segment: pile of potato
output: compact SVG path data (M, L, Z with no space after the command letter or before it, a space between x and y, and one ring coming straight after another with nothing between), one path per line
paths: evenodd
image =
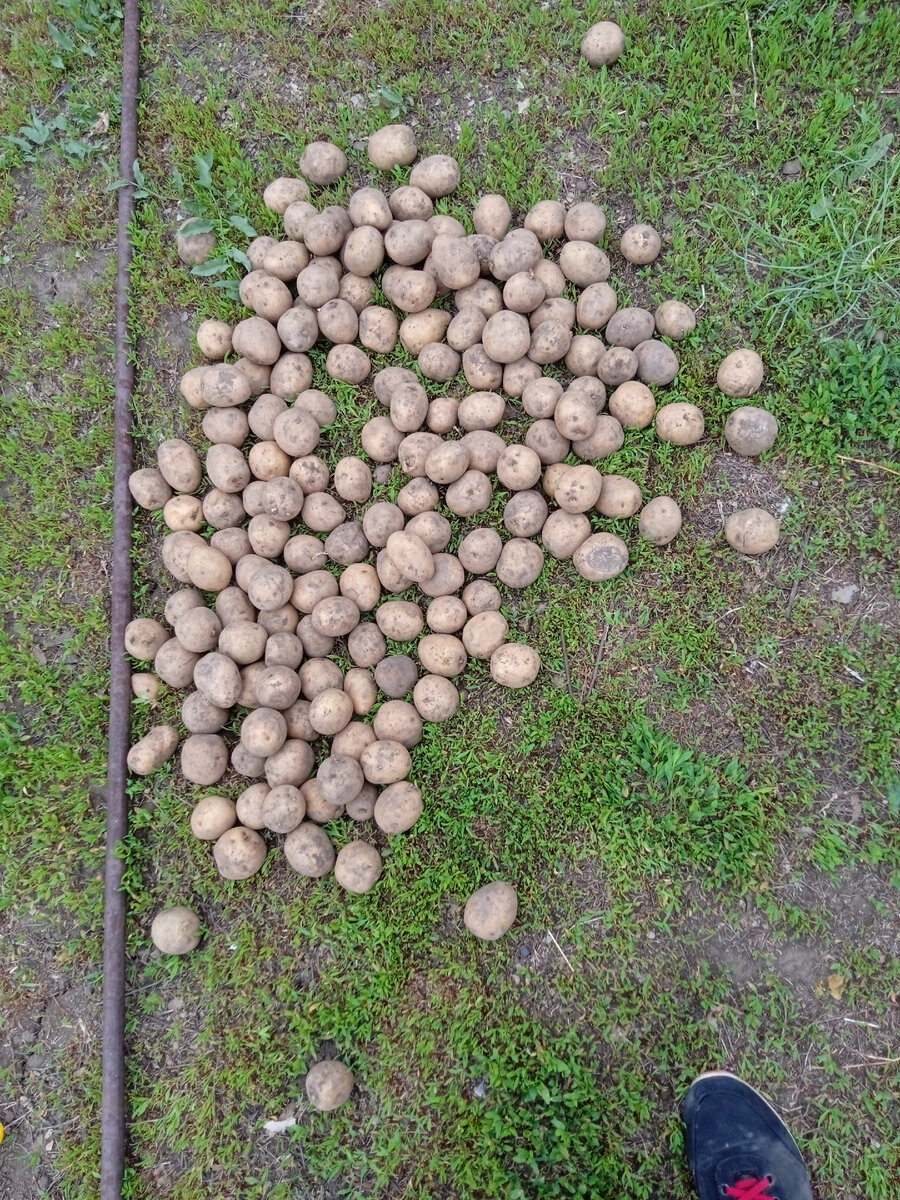
M412 165L408 185L356 190L345 207L312 205L309 185L328 186L348 169L343 151L325 141L310 144L300 162L305 178L280 178L265 188L265 205L283 219L284 238L257 237L246 250L252 266L239 288L249 315L234 325L204 320L196 334L205 363L186 372L180 391L202 420L203 457L184 439L163 441L155 465L134 472L130 491L140 507L163 512L162 562L181 587L165 603L165 623L140 617L127 628L126 651L154 671L134 675L135 694L154 700L160 684L188 691L182 706L181 772L191 784L212 789L231 771L246 782L235 802L218 793L199 800L190 822L197 837L212 842L216 866L227 879L245 879L259 870L268 851L264 831L281 836L288 864L305 877L333 874L344 889L364 894L377 882L383 865L378 848L359 838L336 852L323 825L343 815L394 836L411 828L424 810L421 791L410 779L411 751L422 738L423 722L448 721L460 705L457 683L470 659L485 661L498 685L519 689L534 682L541 666L536 650L511 637L500 589L522 590L538 580L548 553L591 581L611 580L629 565L628 545L603 523L638 515L638 534L660 547L677 537L683 516L672 496L644 501L638 484L597 465L623 445L626 430L653 426L660 440L686 447L704 436L704 415L694 403L658 403L658 395L679 373L675 346L696 327L692 309L672 298L655 308L620 307L602 241L607 217L594 203L540 202L518 227L503 196L483 196L472 214L473 233L434 206L460 184L459 166L446 154L418 160L414 132L394 124L371 135L369 157L379 171ZM384 412L363 425L360 457L343 457L329 468L328 429L338 416L333 398L315 386L311 349L328 346L324 369L334 381L371 387ZM772 444L778 426L765 410L745 408L733 414L725 433L738 453L757 454ZM130 750L130 770L146 776L173 756L181 739L179 726L158 725ZM762 363L752 350L739 350L720 365L719 385L727 395L749 397L761 385ZM617 242L627 263L650 264L660 252L660 237L649 225L634 225ZM392 500L373 501L373 465L396 464L405 479ZM400 346L417 367L385 366L372 375L372 354L390 355ZM772 537L758 521L738 534L747 553ZM528 419L521 442L509 444L497 430L510 416ZM461 374L464 380L431 399L423 380L447 386Z

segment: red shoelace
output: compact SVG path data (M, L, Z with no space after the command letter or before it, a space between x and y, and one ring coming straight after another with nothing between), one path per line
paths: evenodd
M725 1195L740 1200L773 1200L768 1190L771 1180L767 1178L759 1179L750 1178L737 1181L733 1186L725 1188Z

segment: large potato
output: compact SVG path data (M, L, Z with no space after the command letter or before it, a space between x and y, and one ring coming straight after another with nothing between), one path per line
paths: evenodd
M748 457L755 457L772 448L778 431L778 423L774 416L764 409L753 406L741 406L732 412L725 423L724 434L730 448L737 454Z
M639 265L645 265L654 261L659 255L661 247L661 240L659 234L652 226L645 224L635 224L625 230L620 241L620 252L627 261Z
M609 396L609 411L620 423L625 428L643 429L652 423L656 410L656 403L653 394L644 383L633 380L622 384Z
M434 575L427 581L418 585L425 596L438 597L449 596L458 592L465 583L465 574L464 569L455 555L443 553L434 553L433 558L435 569Z
M497 564L496 571L497 577L510 588L520 589L530 586L539 577L544 564L544 556L540 547L530 540L515 538L505 544Z
M233 880L246 879L257 873L263 865L267 851L266 844L260 834L243 826L236 826L225 831L213 845L213 855L216 866L221 876L226 879Z
M647 310L639 307L628 307L619 309L612 315L607 323L605 333L607 342L612 346L623 347L633 350L638 344L652 338L655 327L653 315Z
M418 188L432 199L449 195L458 187L460 180L460 170L457 161L449 155L432 155L419 160L413 167L410 173L410 186Z
M311 821L304 821L287 835L284 845L284 852L288 863L293 870L308 878L320 878L330 873L334 866L335 854L333 847L325 831Z
M476 233L487 235L498 241L504 238L509 229L511 222L511 211L509 205L503 196L492 194L481 196L473 212L473 222Z
M533 363L543 365L559 361L566 357L570 350L573 336L570 328L560 321L550 320L539 323L534 329L531 336L528 357Z
M679 402L666 405L659 409L656 415L655 427L657 435L660 439L680 446L696 444L703 436L705 425L702 411L696 406L689 403Z
M408 579L421 583L431 579L435 570L432 553L421 538L404 530L390 534L386 544L388 554L400 572Z
M541 531L548 516L548 506L540 492L533 490L522 490L513 495L505 506L503 518L506 529L515 537L527 538L535 536Z
M630 479L614 474L604 476L600 496L595 506L597 513L612 519L632 517L642 505L642 495L640 487Z
M540 457L534 449L524 445L508 445L500 456L496 470L498 479L503 486L512 491L523 491L531 488L540 480L542 463Z
M473 616L480 612L491 610L498 611L501 607L502 599L498 589L491 583L483 579L479 579L468 584L462 593L462 599L469 614Z
M458 709L460 701L459 693L455 685L448 679L442 676L429 674L420 679L413 690L413 698L416 709L424 721L431 723L437 723L448 719L454 715Z
M482 430L492 430L502 421L505 410L505 402L502 396L495 392L487 391L475 391L461 401L458 408L458 420L460 427L467 431Z
M495 471L499 457L505 447L505 443L502 437L492 431L484 429L476 429L468 432L460 439L460 443L465 446L469 453L470 469L485 473L489 473Z
M661 335L677 341L681 340L696 328L696 317L693 310L685 303L675 300L667 300L658 306L654 315L657 332Z
M192 734L183 742L180 762L182 775L190 782L202 786L211 786L220 780L228 768L228 750L223 738L217 734Z
M374 816L375 822L381 830L389 835L401 833L411 829L423 812L422 794L419 788L407 781L401 781L390 785L381 792L374 806Z
M546 466L560 462L568 456L571 447L569 440L560 432L553 420L537 420L528 428L525 439L525 444L537 454L542 464Z
M678 358L670 347L656 339L650 339L638 344L635 351L638 361L638 376L642 382L666 385L674 380L679 370Z
M263 270L253 270L243 277L239 286L240 299L255 315L275 324L282 315L289 310L293 302L290 290L283 281Z
M398 741L408 749L413 749L422 739L422 720L414 706L402 700L390 700L381 705L375 717L372 728L375 740Z
M451 678L461 673L465 669L467 655L463 643L453 635L445 634L428 634L418 644L419 659L426 672L444 677Z
M466 623L469 615L464 603L458 596L452 595L437 596L428 607L426 620L430 631L436 633L458 633Z
M378 627L384 635L394 641L403 642L414 641L424 629L424 616L418 605L409 601L389 601L381 605L375 614Z
M458 480L447 487L445 495L445 506L454 514L463 517L470 517L489 509L493 493L490 479L481 471L470 469Z
M613 417L605 413L598 416L597 425L592 435L588 438L573 444L572 448L575 454L579 457L586 460L595 460L604 458L620 449L624 443L624 432L620 423Z
M495 650L490 659L490 671L493 680L502 686L514 689L520 689L531 685L537 677L541 664L539 655L532 647L519 643L506 643Z
M638 371L639 361L635 352L627 347L613 346L604 352L598 361L596 372L598 377L605 385L614 387L634 378Z
M543 377L531 382L524 389L522 395L522 404L526 413L535 419L547 419L552 418L557 404L563 392L563 386L558 380L548 377Z
M564 205L557 201L543 200L535 204L526 215L523 223L524 227L534 233L540 241L544 243L562 238L564 232L566 213Z
M387 172L392 170L397 166L408 166L414 163L418 153L418 149L414 132L410 126L405 124L390 124L381 128L368 137L368 152L370 160L377 169Z
M471 346L464 351L462 357L463 374L469 386L478 391L490 391L501 387L503 376L503 367L488 355L482 343L480 342Z
M152 662L163 644L170 639L171 634L156 621L150 618L135 618L126 627L124 637L125 648L130 656L141 662ZM187 650L193 648L186 645Z
M568 241L560 248L559 265L566 278L577 286L586 288L591 285L606 281L610 273L609 257L593 243L581 241Z
M194 492L199 486L202 478L202 466L196 451L186 442L181 439L168 439L160 444L157 453L158 468L166 483L177 492L186 493Z
M473 529L463 537L457 552L457 556L464 569L470 573L480 575L494 570L502 549L502 540L496 530L488 528Z
M505 642L509 631L508 623L501 613L489 610L478 614L469 619L462 631L461 637L466 650L471 657L482 660L489 660L496 649Z
M305 177L315 184L325 186L335 183L348 169L347 155L335 145L326 141L309 143L299 161L299 169Z
M396 654L382 659L375 667L374 676L378 688L387 696L393 699L400 699L406 696L414 685L418 676L418 670L415 663L409 656Z
M761 385L764 373L763 359L752 349L742 348L731 353L720 364L717 374L717 383L721 391L727 396L745 398L755 395Z
M505 282L518 272L533 270L542 258L542 249L538 238L529 230L520 229L511 231L496 245L491 253L489 261L490 270L495 279Z
M388 785L406 779L411 767L411 759L407 748L396 741L375 741L363 751L359 764L367 781L379 785Z
M433 214L433 201L421 188L405 185L397 188L392 192L389 198L389 206L393 217L399 221L419 219L427 221Z
M436 295L436 285L434 279L424 271L415 270L409 267L395 265L388 268L384 273L381 284L385 297L398 308L407 313L421 312L430 306Z
M472 247L462 238L439 234L434 240L431 249L431 262L438 279L445 288L456 290L468 286L475 282L480 276L480 264Z
M551 514L547 519L541 532L541 540L548 553L557 560L570 559L582 543L591 535L590 520L582 512L567 512L560 509Z
M381 589L376 570L370 563L355 562L348 565L341 575L340 584L341 594L353 600L361 612L368 612L375 608L381 596ZM365 547L368 553L368 542Z
M143 468L132 473L129 478L129 490L136 503L143 508L152 511L162 509L172 496L172 489L158 468Z
M365 894L375 885L382 871L382 859L377 849L364 841L355 841L343 847L338 854L334 870L336 880L345 890L355 894ZM352 1086L352 1075L350 1075L349 1086L343 1080L341 1088L333 1097L330 1090L323 1099L319 1099L318 1092L309 1092L309 1079L307 1080L308 1094L311 1098L316 1096L316 1105L328 1109L336 1107L342 1102Z

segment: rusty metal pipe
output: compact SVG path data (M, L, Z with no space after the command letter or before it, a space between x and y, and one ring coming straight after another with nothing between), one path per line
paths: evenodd
M126 1134L125 1054L126 895L122 887L125 862L121 852L128 829L127 756L130 743L131 674L124 647L125 629L131 615L132 585L131 550L132 526L132 499L127 485L133 462L131 405L135 378L129 331L130 272L133 249L130 229L135 210L133 165L137 157L137 99L139 75L139 0L124 0L124 14L119 175L132 182L118 190L115 362L113 533L110 608L110 700L108 738L107 803L104 917L101 1149L100 1200L121 1200L124 1175Z

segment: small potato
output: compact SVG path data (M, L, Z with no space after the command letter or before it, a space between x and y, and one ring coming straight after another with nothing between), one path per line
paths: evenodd
M678 374L679 366L677 357L670 347L653 338L640 343L635 348L635 353L638 359L638 378L645 383L654 383L664 386L673 381Z
M314 346L319 336L319 329L315 311L298 299L295 305L281 316L277 324L277 333L285 348L292 352L306 352Z
M477 891L468 899L464 911L464 923L469 932L482 940L489 941L496 941L507 932L514 922L517 914L517 897L514 888L509 883L497 881L486 885ZM602 23L618 29L609 22ZM606 61L616 61L613 57Z
M309 388L303 391L298 396L294 403L295 410L312 416L321 429L334 423L337 416L337 411L333 401L322 390ZM303 486L303 479L296 480Z
M604 282L609 278L610 266L608 256L594 244L581 241L568 241L560 248L559 265L566 279L577 286L585 288L596 283Z
M264 782L251 785L243 790L238 798L235 806L237 819L243 825L256 831L265 828L263 816L263 804L270 789L268 784Z
M471 306L480 310L484 315L486 319L503 309L503 303L501 291L496 284L487 279L480 279L470 286L456 292L454 298L456 305L457 312L461 312L465 307Z
M169 725L161 725L153 728L129 750L127 757L128 769L134 774L145 776L156 770L171 758L178 746L179 734L175 726Z
M469 386L478 391L490 391L498 388L502 385L503 373L503 367L488 355L482 343L479 342L465 350L462 357L463 374Z
M297 701L300 691L300 681L296 670L286 666L272 665L266 664L255 683L255 690L258 703L263 707L285 712ZM279 634L274 637L291 637L299 646L299 642L295 635Z
M729 446L735 453L747 457L755 457L771 449L778 432L778 423L774 416L764 409L752 406L743 406L734 410L729 416L725 424L724 433Z
M551 320L539 323L532 332L528 356L532 362L542 365L559 361L566 357L571 347L572 335L571 329L561 322Z
M649 388L643 383L636 381L629 381L619 386L609 397L609 410L612 416L616 418L624 428L644 429L652 423L656 410L655 398Z
M404 591L412 585L412 581L406 578L398 569L388 554L386 548L381 548L376 557L376 571L383 590L389 593L396 593Z
M190 824L192 832L199 840L212 841L216 840L227 830L233 827L238 822L234 803L226 797L213 795L202 798L195 806L191 813Z
M472 248L478 260L482 277L490 274L490 257L498 241L486 234L475 233L467 236L465 240ZM474 287L487 280L482 279L469 286ZM459 289L465 293L469 289Z
M344 264L347 270L360 277L373 275L383 264L385 253L384 236L379 230L371 226L364 226L353 229L344 243L342 255Z
M490 659L490 670L493 681L503 686L514 689L523 688L533 683L537 677L541 664L539 655L532 647L519 643L506 643L495 650Z
M529 323L533 331L541 324L551 321L562 325L570 331L574 329L576 317L576 308L573 302L564 296L547 298L541 305L530 314Z
M241 450L234 446L223 444L217 444L210 447L206 457L206 468L210 481L217 490L230 494L242 492L250 481L250 467Z
M228 768L228 750L223 738L217 734L192 734L184 741L181 751L181 772L185 779L200 786L210 786L220 780Z
M494 429L502 421L505 410L505 402L499 394L489 391L475 391L461 401L458 410L458 420L461 427L466 431Z
M436 295L436 285L434 279L424 271L415 270L409 267L396 265L390 267L385 271L381 282L382 290L389 301L402 311L408 313L417 313L429 308Z
M258 236L251 241L247 247L246 252L253 270L262 270L264 259L271 249L278 245L278 240L268 236ZM312 205L307 205L311 211L315 211ZM296 203L306 203L304 200ZM303 186L307 187L304 181Z
M632 350L642 342L652 338L655 327L653 315L647 310L637 307L620 308L612 315L607 323L605 333L606 339L611 345Z
M407 781L402 781L390 785L381 792L374 806L374 819L380 829L390 835L404 832L412 828L423 812L422 794L419 788Z
M524 490L516 493L508 502L504 510L504 526L514 537L521 538L533 537L540 533L548 516L548 505L539 492L534 490Z
M545 298L546 292L544 284L534 276L533 272L519 272L511 277L505 284L503 290L503 300L506 308L517 313L526 314L531 313L541 305Z
M367 781L379 785L387 785L406 779L411 768L411 761L408 749L396 741L376 741L364 750L359 764Z
M353 715L353 706L351 698L342 690L328 688L317 695L310 703L309 720L316 732L325 736L333 736L349 723Z
M232 750L231 759L231 765L236 774L248 778L258 778L265 774L266 760L250 754L239 742Z
M343 847L338 853L334 871L336 880L343 889L354 894L367 894L377 882L383 867L381 856L376 848L362 841L355 841ZM307 1093L315 1107L322 1106L325 1111L339 1106L350 1091L342 1076L339 1090L332 1094L332 1086L320 1099L318 1092L310 1092L309 1075L307 1081ZM352 1088L352 1074L348 1085ZM314 1102L313 1097L318 1098L318 1103ZM317 1079L316 1086L320 1086Z
M410 267L422 263L431 251L434 234L427 222L420 220L406 220L393 223L384 235L384 249L392 261L401 266Z
M169 534L164 537L162 542L161 551L163 562L167 569L174 578L183 583L191 583L188 571L188 560L191 553L207 545L201 536L191 531L178 531Z
M726 539L735 550L747 555L759 555L773 548L777 543L779 536L779 526L776 518L761 508L749 508L732 514L725 522L724 531Z
M251 518L247 531L252 551L257 556L269 559L274 559L281 555L284 547L290 537L290 524L285 520L278 520L265 514L260 514Z
M386 544L387 553L397 568L406 578L420 583L429 580L434 574L434 565L432 553L421 538L404 530L391 533Z
M143 468L132 473L129 478L129 490L136 503L141 507L150 511L161 510L172 496L172 489L158 468Z
M391 655L384 658L376 665L374 674L375 682L384 694L393 699L400 699L406 696L414 685L418 677L418 670L414 661L408 655Z
M589 463L567 468L561 473L555 488L554 497L561 510L570 513L586 513L594 507L601 493L602 483L602 474Z
M241 358L233 366L249 385L251 396L258 395L268 389L271 375L271 371L269 367L253 363L249 359ZM220 364L216 364L210 371L217 370Z
M696 328L696 318L693 310L685 303L675 300L667 300L658 306L654 315L656 330L661 335L677 341L681 340Z
M496 649L505 642L509 632L508 623L501 613L489 610L471 617L464 627L461 637L466 650L472 658L488 661Z
M548 517L541 532L541 540L546 550L554 559L563 560L571 558L580 545L590 536L591 528L589 519L582 512L567 512L563 510L557 510Z
M497 463L506 443L499 435L489 430L478 429L469 431L460 441L469 452L470 464L470 469L485 473L495 472Z
M463 517L470 517L489 509L492 497L491 481L483 472L470 469L458 480L447 487L445 495L445 506L454 514Z
M390 601L381 605L376 612L376 622L379 628L386 637L398 642L406 642L415 640L423 630L425 621L421 610L418 605L408 601Z
M408 166L414 163L418 153L417 143L413 129L407 124L391 124L383 127L368 137L368 153L371 163L378 169L386 172L391 171L397 166Z
M367 539L373 546L380 547L386 546L389 537L394 533L403 529L405 522L404 514L396 505L382 501L372 504L363 515L363 531Z
M337 181L348 169L347 156L338 147L327 141L309 143L300 159L299 168L303 175L313 183L322 186L327 186Z
M343 677L339 666L335 663L323 658L313 658L308 659L301 667L299 673L303 695L307 700L312 701L316 696L329 689L341 689L343 682Z
M359 623L360 611L352 600L344 596L338 596L324 599L317 604L311 615L312 627L319 633L330 638L345 636Z
M450 680L442 676L429 674L421 678L417 683L413 691L414 704L422 719L430 723L437 723L447 720L455 714L459 707L460 699L458 690Z
M419 219L427 222L433 214L433 201L421 188L412 186L400 186L391 193L388 201L391 213L396 220L403 221Z
M184 221L176 233L176 246L179 259L186 265L198 266L204 263L210 258L214 251L216 241L214 233L208 232L191 234L182 232L183 227L188 223Z
M460 478L469 467L469 449L458 441L442 442L429 452L425 462L425 475L435 483L443 485L451 483Z
M515 538L505 544L497 564L496 573L501 582L514 589L521 589L529 586L537 580L543 568L544 556L540 547L530 540Z
M645 224L635 224L625 230L620 241L620 252L627 261L639 265L646 265L656 260L661 250L661 240L659 234L652 226Z
M570 442L560 432L553 420L540 420L534 422L526 432L525 444L536 452L541 462L545 466L561 462L570 452Z
M597 365L597 376L607 386L617 386L634 378L637 373L639 364L637 356L632 350L626 347L616 346L607 350L600 358Z
M248 515L242 502L242 497L237 494L230 494L214 488L207 493L203 500L202 509L204 520L216 531L210 539L210 543L214 548L222 551L233 565L246 554L252 553L246 530L239 528Z
M161 689L160 681L150 672L138 672L131 675L132 692L136 699L154 704L159 697Z
M202 478L202 466L196 451L186 442L180 439L169 439L161 443L157 451L157 461L159 470L167 484L177 492L188 493L194 492L199 486Z
M363 716L370 712L377 699L377 687L373 677L369 671L358 667L347 672L344 682L344 689L350 697L353 705L355 715Z
M285 564L293 571L298 574L304 574L310 571L322 569L327 559L322 542L308 534L299 534L291 538L284 548L283 555Z
M308 878L320 878L332 872L335 860L335 851L325 831L311 821L304 821L287 835L284 845L284 853L289 865L298 873Z
M202 426L204 436L212 443L225 443L240 449L249 434L249 424L247 416L242 409L209 409L204 416Z
M160 648L170 639L171 634L156 621L150 618L136 618L129 622L125 629L124 640L125 649L130 656L141 662L153 662Z
M486 314L472 304L462 308L452 319L446 330L446 338L450 347L461 353L481 341L483 330L487 320Z
M362 612L368 612L374 609L381 598L381 588L376 569L368 563L356 562L347 565L340 578L340 593L352 600Z
M363 188L354 192L349 201L347 210L354 227L371 226L384 233L391 224L393 217L387 199L378 188Z
M276 633L269 636L266 643L265 652L265 663L267 667L284 667L295 671L300 666L303 656L302 645L294 633ZM272 707L276 705L267 705Z
M495 279L505 282L518 272L533 270L542 258L542 250L540 242L530 230L512 230L496 245L491 253L489 263L490 271Z
M458 187L460 180L460 170L457 161L449 155L432 155L419 160L413 167L410 173L410 186L418 188L432 199L447 196Z
M512 220L510 207L504 197L494 194L489 194L480 198L473 212L473 223L477 234L485 234L499 241L505 237Z
M540 480L542 463L536 451L525 445L509 445L501 455L496 468L498 479L505 488L514 491L523 491L532 488Z
M654 545L663 546L674 540L680 531L682 524L682 517L680 507L671 497L661 496L653 499L641 510L639 521L639 534Z
M232 328L226 322L218 320L204 320L198 327L196 335L197 345L204 357L213 361L222 361L232 349Z
M659 409L656 415L655 427L657 435L660 439L680 446L696 444L703 436L705 425L702 411L693 404L679 402L666 405Z
M640 508L643 501L640 487L630 479L618 475L612 474L603 476L601 494L595 506L597 513L612 519L632 517Z
M557 264L551 260L542 258L533 266L532 271L536 278L544 285L547 301L563 297L567 283L565 276Z
M278 609L260 612L258 616L258 624L266 630L268 634L283 633L296 633L300 615L290 602L278 608Z
M531 333L527 319L519 313L504 310L489 318L485 325L482 336L482 344L487 355L496 363L504 364L513 362L527 355L531 345Z
M594 460L604 458L620 449L624 443L624 432L620 423L613 417L607 414L601 414L598 418L597 425L593 433L589 438L573 443L572 449L577 456L586 460Z
M282 215L288 206L294 202L309 199L309 189L304 179L285 177L280 177L266 187L263 194L263 202L270 211Z
M598 206L590 202L581 202L572 206L566 214L564 222L564 232L567 239L573 241L599 242L606 229L606 217Z
M395 428L390 418L386 416L379 416L371 419L364 425L360 435L361 443L366 454L377 463L389 463L395 461L400 444L403 440L404 434Z
M364 749L377 739L372 726L359 721L352 720L333 737L331 748L332 756L345 756L359 760Z
M171 638L161 646L154 658L153 669L162 682L173 688L185 688L191 683L199 655L186 650L176 639Z
M374 806L379 793L374 784L365 783L359 794L345 807L346 816L357 822L367 821L373 819L374 813Z
M424 389L421 385L404 384L395 391L390 401L390 419L396 430L405 433L413 433L420 429L425 420L428 409L428 399Z
M525 413L537 419L548 419L552 417L559 399L563 393L562 384L557 380L547 377L543 377L526 385L522 395L522 402Z
M358 316L350 304L345 300L338 298L328 302L319 309L317 316L320 332L323 338L335 345L351 343L358 337Z
M221 591L230 584L232 576L232 565L222 552L207 545L193 549L188 556L187 571L190 582L201 591L214 592Z
M628 549L622 539L611 533L601 532L589 536L574 553L573 560L574 566L581 576L592 581L604 581L619 575L627 567L629 559Z
M413 749L422 739L422 721L414 706L402 700L390 700L381 705L372 726L376 740L398 741L408 749Z
M395 350L399 336L399 323L395 314L388 309L382 307L369 305L362 310L359 316L359 339L363 346L377 353L390 354Z
M502 600L498 589L486 580L480 579L467 585L462 594L462 598L469 614L473 616L480 612L491 610L500 611Z
M761 385L764 373L764 365L759 355L751 349L743 348L730 353L720 364L717 374L717 385L724 394L731 397L747 398L755 394Z
M287 238L302 243L308 221L318 212L308 200L300 199L289 204L282 215L283 230ZM254 240L248 248L248 256L254 269L259 271L262 267L266 256L276 243L275 239L261 237Z
M150 936L155 946L162 953L169 955L179 955L189 953L199 945L201 938L201 923L199 917L190 909L184 906L178 906L158 912L151 925Z
M182 614L192 608L203 607L205 602L201 593L194 588L184 588L172 593L166 601L164 609L164 615L167 622L174 628L175 623Z
M273 441L261 441L252 446L248 455L248 461L251 472L256 479L265 482L279 476L288 476L291 464L291 456ZM251 512L251 508L247 508L247 512ZM262 493L260 491L260 506Z
M312 328L304 310L316 310L326 303L339 297L340 284L333 271L322 263L314 261L298 275L296 283L298 301L304 306L302 322L297 322L301 330ZM297 318L287 322L292 330ZM298 340L305 340L301 334ZM316 320L316 329L318 332L318 325Z
M502 541L495 529L483 528L471 530L460 542L457 554L459 560L465 570L473 574L486 574L495 568L502 549Z
M438 633L457 633L464 625L469 615L463 602L459 597L452 595L437 596L429 606L426 615L427 625L431 632Z

